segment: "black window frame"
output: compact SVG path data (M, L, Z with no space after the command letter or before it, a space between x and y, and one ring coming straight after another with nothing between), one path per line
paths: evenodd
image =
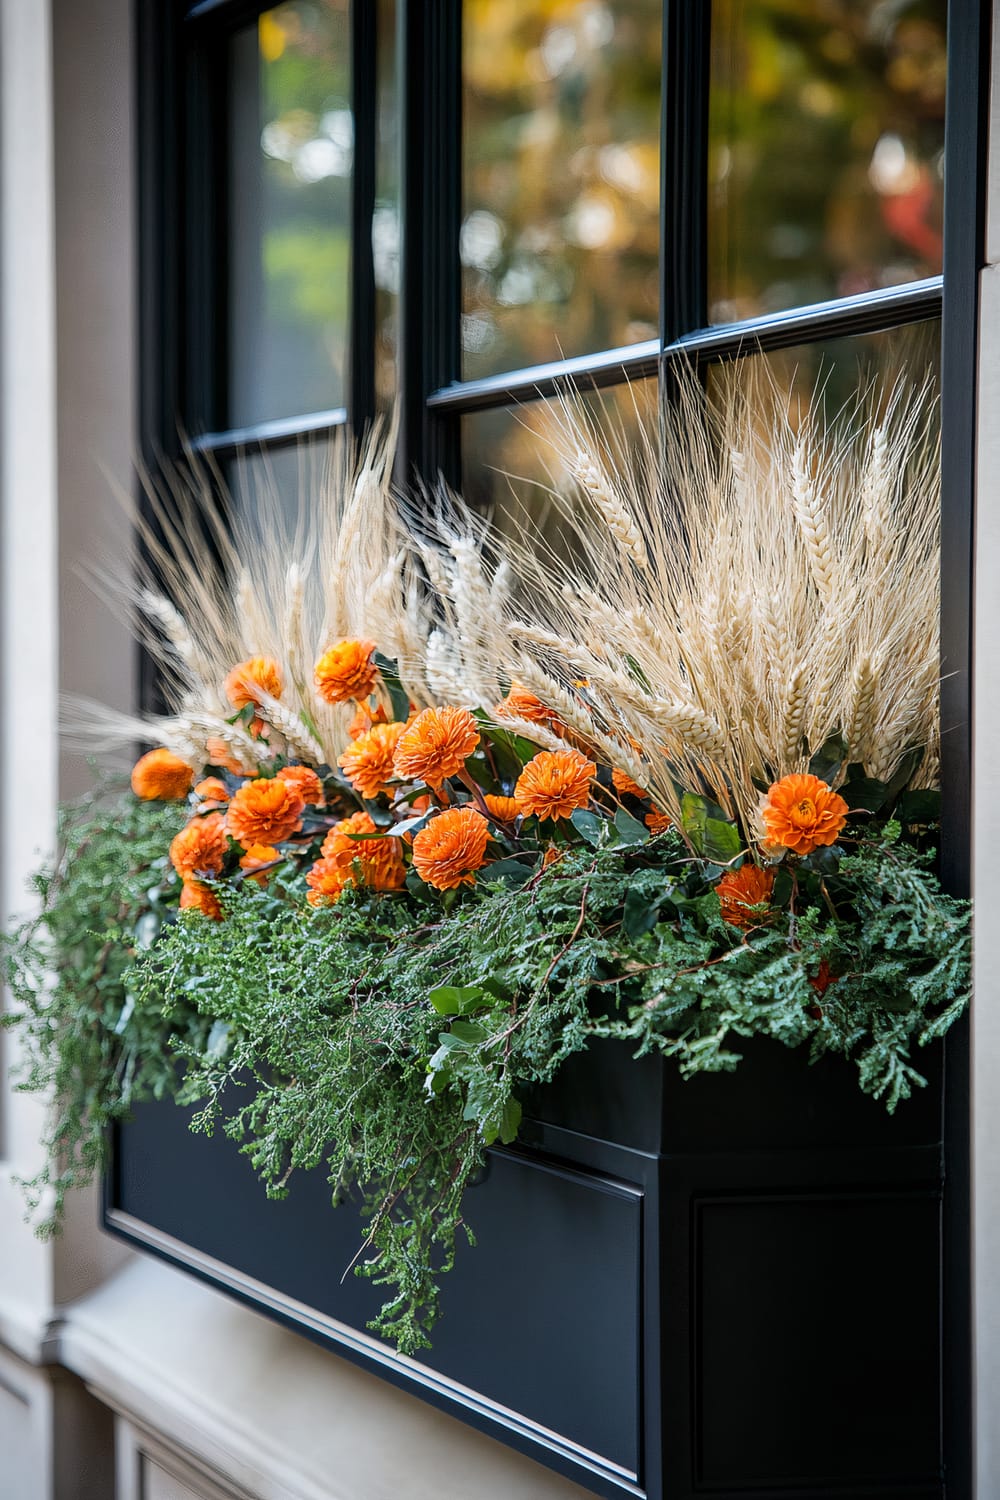
M925 280L719 325L709 324L706 294L708 49L711 0L664 0L661 148L661 313L658 339L477 379L461 379L461 274L458 253L462 179L461 0L397 0L396 50L399 68L401 269L397 358L401 470L460 480L459 431L463 415L551 395L566 380L597 388L655 376L665 385L671 362L681 357L703 368L711 363L941 318L943 525L942 533L942 874L949 889L965 895L970 882L972 580L979 271L985 263L984 194L991 10L988 0L949 0L944 274ZM235 28L252 22L276 0L136 0L139 154L139 439L147 464L177 453L180 423L195 449L220 461L242 452L274 450L351 425L360 429L375 416L375 279L369 227L375 200L376 28L374 3L358 0L351 6L352 104L355 114L348 397L345 407L228 430L221 421L226 351L224 319L204 315L225 305L224 194L217 192L226 98L225 40ZM949 1188L945 1235L946 1426L955 1495L971 1491L970 1173L968 1027L959 1025L948 1040L946 1166Z

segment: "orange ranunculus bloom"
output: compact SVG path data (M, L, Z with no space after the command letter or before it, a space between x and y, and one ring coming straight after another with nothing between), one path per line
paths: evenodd
M306 881L310 888L307 899L311 905L326 905L335 902L351 879L350 867L343 866L339 860L322 858L313 864L306 874Z
M263 844L254 844L246 851L239 861L240 867L249 878L256 880L258 884L265 884L268 872L265 868L281 858L280 851L272 846ZM265 870L263 874L258 872Z
M514 789L514 795L523 816L535 815L542 819L568 818L576 808L585 807L589 799L591 782L597 770L596 765L576 749L540 752L524 767Z
M722 918L725 922L744 929L761 925L764 918L752 909L769 903L773 891L774 873L747 862L738 871L730 871L722 876L715 888L719 898Z
M499 821L505 823L513 823L520 814L520 809L515 797L491 794L484 794L484 801L490 813Z
M446 706L424 710L406 727L397 744L394 759L395 774L403 780L423 782L437 790L446 779L458 773L481 739L472 713L463 707Z
M207 777L197 783L194 788L195 795L199 797L205 807L222 805L230 800L230 794L225 784L218 777Z
M398 841L395 837L385 834L380 837L357 837L378 834L379 830L367 812L360 811L338 822L327 834L320 851L324 860L337 862L345 871L347 879L352 879L357 873L359 864L362 883L378 891L400 889L404 883L406 873Z
M415 835L413 843L413 861L418 873L426 883L440 890L448 890L465 883L473 884L475 871L483 866L490 829L484 817L472 807L464 805L443 810Z
M535 695L517 683L513 683L505 698L495 705L495 712L498 718L519 718L531 723L547 726L555 733L560 733L564 728L556 711L550 708Z
M169 857L177 873L185 880L197 874L217 874L221 870L228 849L223 816L218 812L211 812L204 816L197 816L178 832L170 844Z
M260 690L273 698L280 698L284 686L279 663L271 657L256 656L237 664L228 674L224 683L225 694L234 708L241 709L250 704L258 704Z
M136 762L131 774L131 786L134 793L143 800L178 800L187 795L194 778L194 772L189 764L166 748L160 747L145 754Z
M324 802L324 790L322 781L314 769L301 765L288 765L278 771L277 776L287 784L297 790L304 803L319 806Z
M337 761L351 785L367 799L372 799L385 790L394 775L394 754L406 726L398 723L377 723L369 730L355 739L352 745L339 756Z
M206 741L206 756L209 764L221 767L236 775L248 776L253 774L253 768L246 767L238 760L225 740L220 736L209 736Z
M222 920L224 915L219 899L215 892L201 881L185 878L183 882L179 903L180 910L198 910L211 920Z
M615 789L620 795L629 795L640 798L645 798L648 794L646 790L638 785L626 772L616 768L612 770L612 782Z
M790 774L771 786L761 811L769 842L783 846L805 856L819 846L832 845L845 824L849 804L827 784L812 774Z
M644 822L654 837L666 831L673 824L673 820L669 815L654 807L645 817Z
M336 704L353 699L364 699L371 693L377 678L378 670L372 658L377 645L374 641L346 639L335 644L317 661L315 669L315 686L320 697L330 704Z
M383 724L389 721L384 708L380 703L373 710L363 701L358 703L353 717L347 731L349 736L353 740L365 734L377 724Z
M229 834L247 850L257 844L273 845L287 839L300 828L304 802L297 789L286 781L276 777L272 779L257 779L244 784L231 799L226 815L226 827Z

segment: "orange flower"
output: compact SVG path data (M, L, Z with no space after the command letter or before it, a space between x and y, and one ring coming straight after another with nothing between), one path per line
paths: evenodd
M646 814L644 821L646 826L654 837L664 832L672 826L673 820L669 815L654 807L652 811Z
M788 848L804 856L819 846L832 845L845 823L848 810L848 804L824 782L812 774L791 774L772 785L761 810L769 841Z
M276 776L298 792L304 803L319 806L324 802L324 790L322 781L314 770L302 765L288 765L278 771Z
M270 845L256 844L250 847L240 859L240 867L246 874L248 878L255 879L259 885L266 883L267 874L258 873L263 869L282 857L279 851Z
M271 845L283 841L299 830L304 803L297 789L276 776L272 779L257 779L243 785L232 798L226 816L227 831L246 850L257 844Z
M215 892L201 881L186 878L183 882L179 903L180 910L198 910L211 920L222 920L224 915L219 899Z
M202 799L204 804L218 805L229 801L230 793L221 779L214 777L209 777L198 782L194 788L195 795Z
M383 724L387 722L387 715L382 705L377 705L373 711L365 702L359 702L347 731L350 738L355 739L366 733L376 724Z
M143 800L176 800L184 797L190 789L194 776L192 767L168 749L161 747L144 754L136 763L131 774L131 786L134 793Z
M494 707L498 718L519 718L531 723L550 727L554 732L559 733L564 727L559 719L558 714L535 695L517 683L513 683L506 697Z
M376 646L375 641L346 639L332 646L318 661L315 668L315 685L320 697L330 704L337 704L352 699L364 699L371 693L379 672L372 659Z
M245 767L234 755L227 743L221 736L209 736L206 741L206 756L209 764L221 767L237 775L253 775L252 768Z
M223 817L218 811L196 817L177 833L170 845L169 856L176 872L185 880L193 876L196 872L216 874L221 870L228 849Z
M338 899L351 877L349 868L345 869L338 860L323 858L314 863L306 874L306 882L311 887L306 899L313 905L322 905L331 904Z
M520 814L520 808L515 797L490 794L485 794L484 801L490 813L499 821L505 823L512 823Z
M270 657L257 656L240 663L231 670L225 679L224 691L232 706L240 710L249 704L258 704L261 691L273 698L280 698L283 686L281 670L277 661Z
M446 779L461 771L480 739L475 720L466 708L447 706L423 710L405 729L396 748L394 760L395 774L404 780L422 781L437 790Z
M418 873L426 883L440 890L447 890L474 881L474 872L483 866L489 834L488 824L480 813L467 805L444 810L414 836L413 861Z
M367 799L372 799L385 789L394 774L394 754L406 726L398 723L377 723L369 730L355 739L353 744L338 757L337 763L343 770L351 785Z
M811 977L808 981L819 997L823 996L828 988L835 983L837 977L832 973L828 961L823 959L815 976Z
M767 904L771 898L774 882L774 873L747 862L738 871L730 871L722 876L715 888L719 898L722 918L727 923L745 929L761 925L763 916L752 909Z
M379 891L399 889L404 884L406 872L402 859L398 840L391 836L359 838L358 835L375 835L380 831L367 812L360 811L337 823L328 833L323 843L321 853L324 860L337 863L345 873L345 879L353 879L359 865L362 883Z
M556 845L550 843L546 848L543 855L542 868L547 869L562 858L563 851L559 849Z
M615 790L621 795L629 795L640 798L645 798L647 794L646 790L641 787L625 772L617 768L612 770L612 780Z
M596 772L596 765L575 749L551 752L540 751L524 768L515 786L514 795L523 816L536 815L541 819L568 818L575 809L586 806L590 793L590 783Z

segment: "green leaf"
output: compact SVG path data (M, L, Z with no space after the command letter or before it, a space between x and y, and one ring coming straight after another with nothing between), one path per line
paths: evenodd
M486 886L499 882L509 889L517 889L530 878L537 863L537 858L533 858L529 864L519 857L511 856L482 867L476 874L476 884Z
M627 845L635 845L648 842L649 838L649 831L644 825L634 818L623 808L619 808L614 817L614 826L618 833L620 843Z
M596 847L605 841L607 825L606 820L586 809L578 808L571 814L571 823L586 843L592 847Z
M821 846L813 850L807 857L802 860L802 868L814 871L819 874L825 876L836 874L839 869L844 850L838 846Z
M453 1023L450 1032L450 1038L457 1038L462 1045L476 1045L488 1039L489 1033L484 1027L477 1022L458 1019ZM442 1043L445 1037L441 1037Z
M809 768L810 773L829 784L839 774L848 753L848 745L843 735L838 732L829 738L810 759Z
M696 851L715 863L727 865L740 853L742 846L738 828L724 817L721 809L707 798L686 792L681 801L682 825Z
M660 898L651 901L641 890L633 887L629 889L625 897L623 925L627 935L634 938L652 930L659 920Z
M442 1015L464 1015L488 1005L493 997L481 986L475 985L462 987L443 985L429 991L428 998L436 1011Z
M389 695L394 719L399 722L405 722L409 715L410 709L409 697L399 680L397 663L376 650L373 657Z
M939 821L941 813L941 792L936 789L923 789L906 792L900 796L895 810L898 820L905 824L931 824Z
M884 782L863 776L846 781L841 789L841 793L848 804L850 811L863 810L873 813L879 812L885 805L888 795L888 788Z
M388 836L393 837L400 837L408 833L415 833L425 826L438 809L435 807L431 807L423 812L393 825L388 830ZM372 835L361 835L361 837L372 837Z
M501 1141L505 1144L509 1144L515 1140L522 1116L522 1108L520 1102L511 1096L505 1102L502 1114L499 1134Z

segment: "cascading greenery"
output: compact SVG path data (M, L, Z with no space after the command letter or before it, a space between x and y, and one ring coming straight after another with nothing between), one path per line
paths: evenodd
M451 1264L462 1219L463 1191L489 1144L515 1138L526 1088L551 1080L566 1057L605 1036L674 1057L685 1074L736 1067L742 1041L756 1035L853 1060L861 1087L893 1108L922 1082L913 1050L944 1032L965 1005L969 984L968 907L940 891L927 849L928 793L901 798L856 777L855 790L876 814L852 820L840 841L780 868L769 906L744 927L723 919L716 884L732 858L727 827L700 798L687 800L686 842L671 829L655 837L623 808L611 819L580 809L572 818L574 837L546 864L540 849L483 867L474 886L440 893L414 879L390 893L349 884L335 905L308 906L302 865L278 868L267 882L218 882L225 921L176 910L180 886L164 851L186 815L182 805L123 798L80 805L65 814L60 862L38 879L42 916L6 941L6 964L29 1060L22 1087L46 1090L56 1102L48 1141L51 1165L30 1187L55 1192L44 1226L56 1223L67 1188L89 1176L103 1161L105 1126L143 1096L169 1094L200 1105L193 1129L223 1128L240 1143L271 1196L281 1197L295 1171L325 1169L335 1196L358 1189L367 1216L356 1269L392 1289L373 1327L407 1353L425 1345L438 1311L438 1278Z

